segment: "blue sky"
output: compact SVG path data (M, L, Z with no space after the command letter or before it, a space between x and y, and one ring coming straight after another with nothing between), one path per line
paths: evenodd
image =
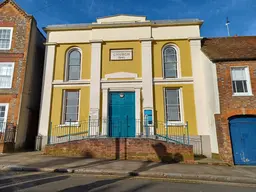
M125 14L146 15L148 20L169 19L199 18L204 21L201 32L201 36L206 37L227 36L227 32L225 24L227 15L230 21L231 36L236 34L240 36L249 35L256 35L256 0L15 0L28 13L34 15L40 28L51 24L85 23L94 22L97 17L119 14Z

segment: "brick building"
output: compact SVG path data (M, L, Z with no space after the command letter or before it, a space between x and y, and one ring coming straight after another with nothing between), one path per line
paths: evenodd
M202 44L202 50L210 60L205 59L205 63L206 67L213 67L213 72L217 74L216 79L218 86L217 95L219 95L219 100L217 103L219 106L219 113L215 113L216 127L219 151L220 157L225 161L236 164L256 164L256 96L255 98L256 90L256 36L249 37L233 37L217 38L203 39Z
M10 146L15 149L28 148L33 148L35 137L37 133L39 108L40 108L41 87L44 62L44 46L45 38L38 29L36 21L33 16L29 15L23 10L12 0L5 0L0 5L0 134L0 152L7 151ZM16 128L16 135L10 132L11 128L12 127ZM13 141L11 145L9 145L9 141Z

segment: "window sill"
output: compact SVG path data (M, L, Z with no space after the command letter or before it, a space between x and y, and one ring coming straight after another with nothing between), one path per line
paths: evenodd
M186 124L183 122L169 122L171 121L167 122L167 125L170 126L183 126ZM166 123L163 124L166 126Z
M241 96L242 97L247 97L245 96L249 97L254 96L253 94L234 94L231 96L237 97Z
M74 127L80 127L80 123L78 122L72 122L71 125L68 121L67 123L59 125L58 127L71 127L69 126Z

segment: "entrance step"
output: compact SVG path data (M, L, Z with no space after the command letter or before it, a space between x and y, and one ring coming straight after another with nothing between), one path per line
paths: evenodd
M151 161L155 162L174 163L182 162L187 163L193 163L194 161L193 146L173 143L147 138L90 138L82 140L56 144L48 145L44 148L44 153L48 155L61 156L81 156L89 158L112 159L134 160Z

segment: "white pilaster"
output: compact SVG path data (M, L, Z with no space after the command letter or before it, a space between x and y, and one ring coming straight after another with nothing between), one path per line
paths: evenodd
M149 40L143 40L141 41L142 51L142 76L143 98L143 108L152 108L153 110L153 87L152 68L152 42L149 38Z
M139 136L141 133L141 121L142 123L141 116L141 89L139 88L135 88L135 95L136 101L135 105L136 111L135 110L136 124L136 136Z
M209 131L210 125L209 112L207 100L207 95L206 90L207 92L206 79L206 72L205 67L210 67L205 65L202 61L201 52L201 39L191 39L190 42L192 65L194 84L194 90L195 102L196 112L197 126L198 134L201 135L210 135Z
M103 91L103 95L102 110L102 134L103 136L107 136L108 134L108 88L104 88Z
M100 98L100 88L101 68L101 53L102 45L101 41L91 41L91 76L90 95L90 118L93 123L91 124L94 126L90 127L90 135L92 136L99 135L99 118Z
M152 110L153 114L152 119L154 123L154 116L153 97L153 79L152 74L153 76L152 67L152 39L143 39L142 41L141 39L142 53L142 84L143 90L142 88L143 98L143 111L146 109ZM154 130L150 130L150 134L154 134Z
M47 144L45 138L47 138L50 121L50 110L51 104L52 86L54 69L54 65L55 55L56 44L52 43L54 44L46 44L45 55L44 71L43 76L42 90L41 99L41 103L40 116L39 125L38 136L42 136L43 140L42 143L42 147Z

